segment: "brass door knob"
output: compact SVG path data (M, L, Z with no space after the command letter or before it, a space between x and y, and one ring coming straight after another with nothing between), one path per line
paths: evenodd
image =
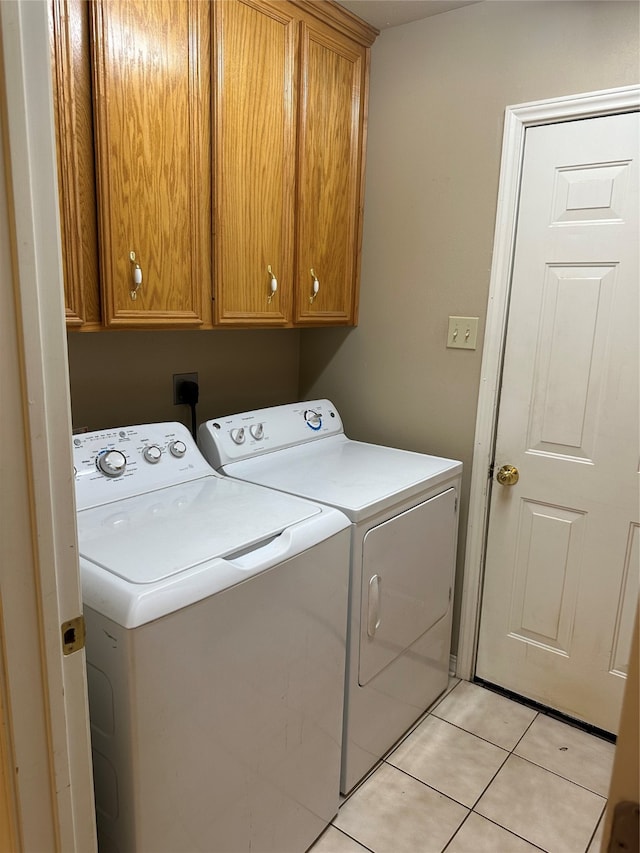
M513 486L519 481L519 471L514 465L504 465L497 471L497 480L501 485L508 486Z

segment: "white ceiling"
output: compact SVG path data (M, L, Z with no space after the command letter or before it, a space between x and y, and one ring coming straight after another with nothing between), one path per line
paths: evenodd
M379 30L404 24L475 3L481 0L339 0L340 4Z

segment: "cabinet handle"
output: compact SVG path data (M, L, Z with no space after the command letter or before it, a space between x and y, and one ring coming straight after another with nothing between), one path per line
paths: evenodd
M310 303L313 303L319 291L320 284L318 279L313 268L311 268L310 273L313 279L312 292L309 298Z
M133 288L130 292L131 299L135 301L137 298L137 293L142 284L143 278L141 266L136 260L135 252L131 251L129 257L132 267L132 274Z
M370 638L374 637L381 623L380 614L380 596L381 578L377 573L370 578L369 584L368 607L367 633Z
M270 277L270 293L268 297L268 301L269 305L272 302L273 296L277 293L278 285L277 279L274 273L273 273L271 265L268 265L267 270Z

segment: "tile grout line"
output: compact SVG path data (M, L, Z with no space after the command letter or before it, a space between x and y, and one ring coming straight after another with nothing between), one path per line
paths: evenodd
M588 853L590 847L597 833L604 818L605 811L606 809L607 801L606 799L600 816L597 822L587 845L585 849L585 853Z
M508 760L514 753L514 751L531 727L538 715L536 712L536 715L525 729L525 730L512 749L507 752L507 756L475 801L470 810L474 811L479 802L493 782ZM505 829L507 827L501 827Z
M471 805L471 810L474 811L477 805L480 800L484 795L492 784L511 756L513 754L508 752L504 761L500 765L478 797L475 800L472 806Z
M338 827L333 826L333 828L345 835L348 838L353 841L369 853L374 853L376 852L357 839L353 836Z
M475 802L473 808L432 786L410 773L392 764L386 758L383 763L387 764L397 771L410 778L448 800L457 804L466 809L467 813L463 820L446 844L438 853L444 853L463 826L468 821L470 815L473 814L491 823L502 830L520 839L542 853L549 853L544 849L529 839L522 836L492 819L475 811L475 806L491 784L506 762L510 754L507 752L507 756L502 764ZM349 836L350 838L363 846L356 838ZM600 817L593 832L598 828ZM349 835L345 831L344 835Z
M540 715L540 712L538 711L535 716L525 730L512 749L510 754L514 754L515 749L519 746L522 741Z
M547 768L517 754L515 751L540 715L541 711L537 711L535 716L526 728L501 766L475 802L471 810L471 812L485 818L507 832L509 832L540 850L544 850L529 839L519 835L506 827L480 813L475 811L477 805L504 766L508 760L512 756L539 768L563 780L599 797L604 800L602 810L600 817L596 822L595 826L585 850L586 853L600 824L607 803L607 799L577 783Z
M606 798L602 798L602 795L537 763L515 753L515 751L534 723L536 719L540 716L540 712L536 710L535 715L516 742L512 749L508 750L480 736L442 718L437 716L435 709L430 714L442 722L447 723L457 729L478 738L478 739L504 751L506 756L487 784L475 800L472 806L470 807L411 774L392 763L391 759L393 751L387 754L384 761L395 769L414 779L429 788L457 803L465 808L469 809L467 816L451 838L446 844L449 845L462 826L467 820L470 813L477 814L485 819L490 820L474 810L479 802L505 765L509 758L513 756L551 774L592 794L604 799L603 810L606 805ZM508 832L519 837L509 829L494 821L490 821L496 825ZM524 838L522 839L536 848L541 849L528 839ZM599 825L600 817L597 822L591 837L592 838Z
M493 694L507 699L535 711L540 715L565 724L577 730L601 740L615 745L617 739L616 735L603 729L570 716L534 700L482 679L476 678L469 682Z
M454 839L468 820L470 815L473 813L470 809L467 814L461 823L454 832L451 837L447 842L440 853L444 853L451 844Z
M463 679L459 679L456 684L446 689L436 700L431 706L424 711L421 715L400 738L397 742L393 744L364 777L355 784L348 794L342 795L343 799L339 804L339 810L343 806L370 777L385 763L389 763L388 759L400 746L429 716L433 715L434 709L457 688Z
M552 770L530 759L512 752L513 757L526 762L547 772L554 776L596 796L603 800L606 805L607 796L594 791L582 784L570 779L558 772Z
M546 849L541 847L527 838L503 826L492 819L472 810L471 813L476 815L491 823L501 829L518 838L542 853L550 853Z
M534 761L516 753L516 750L542 712L523 703L517 703L512 698L508 700L534 711L535 715L510 750L438 715L437 710L444 700L453 693L463 681L459 681L444 692L432 706L426 710L394 745L385 754L370 772L353 788L340 805L340 809L380 767L386 764L411 779L418 782L426 788L465 809L468 812L439 853L444 853L469 819L470 814L474 814L533 847L542 853L546 853L543 848L526 838L475 810L478 804L512 755L519 759L587 792L592 794L603 801L600 814L585 850L587 852L600 826L607 802L607 797ZM396 751L415 731L430 716L501 750L506 754L504 759L471 807L459 801L394 764L391 759ZM371 853L375 853L371 849L332 822L333 827ZM597 739L598 735L586 732Z
M444 718L438 716L435 712L430 715L443 722L457 729L473 736L484 742L511 754L520 742L522 738L533 722L528 725L524 734L520 737L515 745L511 750L508 748L495 743L487 738L482 736Z
M473 808L466 804L461 802L448 794L446 794L428 783L405 770L396 766L385 759L385 763L397 771L419 783L430 790L436 793L440 796L464 808L470 813Z
M545 717L549 715L537 710L536 715L517 742L511 751L511 755L522 760L527 761L531 764L547 771L556 776L604 799L606 804L607 797L567 777L540 764L533 760L519 754L515 751L518 747L533 725L536 720L541 716ZM594 737L600 740L605 740L597 735L587 732L583 732L591 737ZM579 727L573 726L569 726L579 731L583 731ZM564 722L561 719L557 722ZM565 722L564 725L571 725Z
M399 747L429 716L435 716L435 711L443 701L451 695L462 682L459 680L456 684L444 691L429 708L426 709L401 737L385 754L381 759L383 761Z
M438 702L434 705L432 709L426 712L396 745L389 750L382 759L382 761L390 764L398 769L402 769L395 765L389 760L392 755L409 736L426 720L428 716L432 716L441 721L480 740L504 751L508 753L508 757L512 755L550 773L555 776L562 779L604 799L606 804L607 797L596 791L540 764L533 760L518 754L515 751L518 747L534 723L543 712L532 708L530 709L535 711L535 715L515 744L510 750L482 736L444 718L437 715L436 711L441 702L455 690L461 682L458 682L451 690L444 694ZM472 808L474 808L481 796L483 796L487 789L503 766L507 759L505 759L496 773L482 792ZM599 736L584 732L593 738ZM521 704L520 707L530 707L527 705ZM507 701L512 701L517 704L512 698Z

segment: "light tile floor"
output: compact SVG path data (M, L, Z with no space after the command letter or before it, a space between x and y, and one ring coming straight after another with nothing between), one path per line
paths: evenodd
M467 681L454 681L451 689L383 760L369 777L343 803L335 820L308 852L313 853L479 853L599 853L603 815L615 748L607 741Z

